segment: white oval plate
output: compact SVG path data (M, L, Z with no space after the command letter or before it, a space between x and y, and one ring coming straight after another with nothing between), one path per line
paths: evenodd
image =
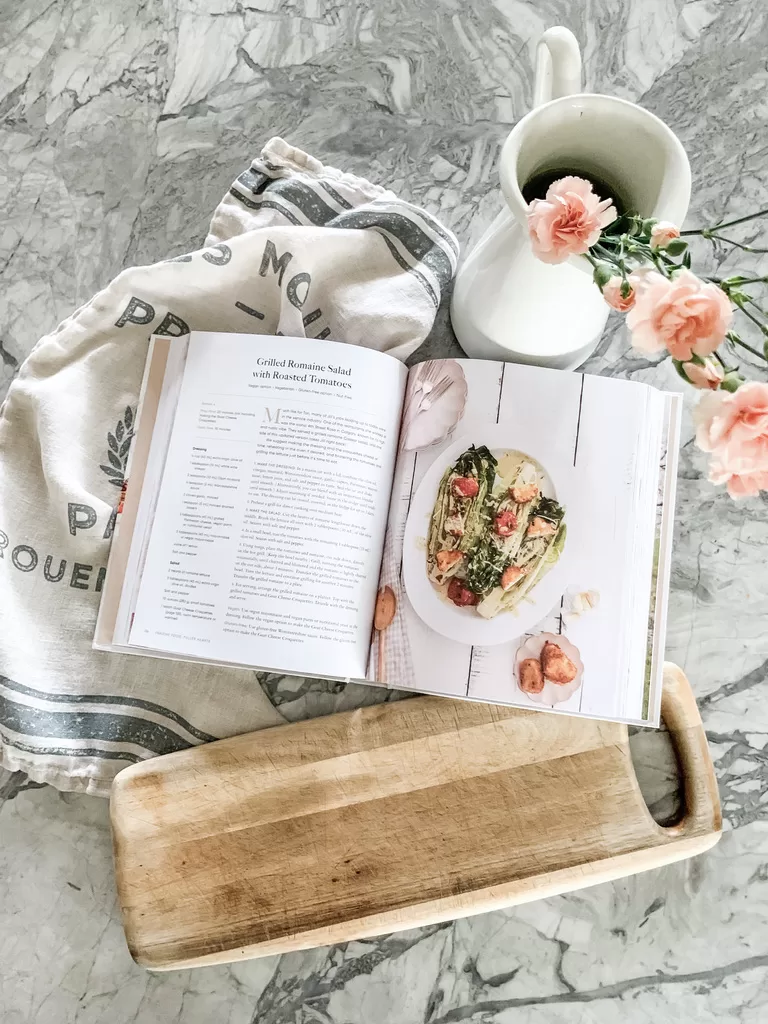
M513 611L501 612L491 620L483 619L473 607L461 608L444 598L428 578L426 562L426 543L431 515L444 471L473 443L477 448L485 444L498 459L509 451L518 451L535 460L543 470L542 491L545 496L555 498L564 505L566 526L570 526L568 512L568 492L573 470L564 460L547 451L534 439L526 438L524 443L516 444L519 431L509 426L481 427L449 446L429 467L413 498L405 528L403 552L403 581L413 608L427 626L449 639L470 645L490 646L515 640L548 614L563 594L565 587L568 550L574 546L570 534L558 563Z
M567 700L578 690L582 683L584 667L578 650L565 636L551 633L542 633L528 638L518 649L515 661L516 682L520 693L535 703L552 707ZM570 684L557 684L545 678L544 689L538 694L523 691L519 685L519 667L522 661L531 658L539 659L544 645L548 641L557 644L565 654L577 667L577 675Z

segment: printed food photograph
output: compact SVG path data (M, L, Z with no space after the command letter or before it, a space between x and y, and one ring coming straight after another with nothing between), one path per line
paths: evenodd
M510 450L498 461L486 447L470 446L444 474L431 518L427 554L427 572L432 583L456 606L473 608L483 618L489 619L500 613L512 611L557 561L566 539L565 509L555 500L544 496L541 489L543 474L532 459L520 452Z
M528 698L536 703L551 706L567 701L580 687L583 676L583 666L578 649L564 635L544 632L527 638L519 647L516 656L516 679L518 687Z
M454 640L479 645L507 642L521 635L547 614L564 589L561 574L555 573L554 587L544 585L560 564L567 542L567 510L547 469L534 455L510 446L498 446L497 436L457 442L431 467L417 491L406 528L404 579L408 595L419 616L432 628Z

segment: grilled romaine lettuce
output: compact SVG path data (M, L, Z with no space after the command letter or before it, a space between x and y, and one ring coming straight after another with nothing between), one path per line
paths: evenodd
M492 493L496 474L497 461L485 445L478 448L470 446L443 475L430 522L427 549L429 578L441 584L450 574L438 566L438 555L458 551L463 555L472 549L486 527L490 510L487 506ZM470 497L463 497L455 492L454 481L477 480L477 493Z
M554 499L540 497L530 505L525 534L514 557L506 562L499 576L499 584L486 594L477 606L478 613L485 618L491 618L500 612L513 609L519 602L558 560L563 549L566 536L566 528L563 522L564 510ZM500 586L505 570L508 566L523 570L518 579L505 590ZM534 530L546 532L537 532L531 535Z

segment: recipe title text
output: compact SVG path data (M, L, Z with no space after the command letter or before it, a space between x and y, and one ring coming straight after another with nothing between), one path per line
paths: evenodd
M253 377L259 379L298 382L347 389L352 387L351 381L345 378L351 377L352 372L351 368L338 365L300 362L289 358L281 359L273 357L260 357L256 361L260 369L253 371Z

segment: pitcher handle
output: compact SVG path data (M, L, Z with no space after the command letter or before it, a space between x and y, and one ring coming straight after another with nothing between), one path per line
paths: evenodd
M537 107L553 99L582 92L581 70L582 66L579 44L572 32L561 25L548 29L542 36L537 47L533 99L533 108Z

